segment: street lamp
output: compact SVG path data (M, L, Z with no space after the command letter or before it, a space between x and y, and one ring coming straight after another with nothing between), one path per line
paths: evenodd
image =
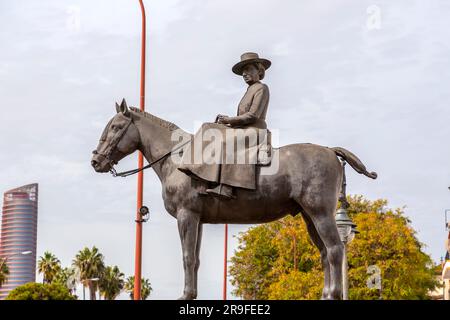
M4 258L2 258L2 260L0 264L0 270L2 270L2 269L8 260L9 259L14 256L19 255L28 255L32 253L32 251L23 251L21 252L17 252L9 255Z
M32 251L25 251L21 252L17 252L9 255L2 259L2 263L0 265L0 269L2 268L5 263L6 265L7 260L14 256L19 255L28 255L32 253Z
M348 300L348 272L347 249L347 244L351 242L354 238L356 233L359 233L356 228L356 224L351 220L347 213L347 211L349 204L346 198L346 184L345 167L346 163L344 160L342 163L343 172L343 176L341 193L339 197L339 201L341 202L341 206L339 210L337 210L335 218L340 238L344 245L343 266L342 276L343 292L343 300Z
M97 278L88 278L90 279L85 279L81 281L83 285L83 300L85 300L85 282L90 281L98 281L101 279Z

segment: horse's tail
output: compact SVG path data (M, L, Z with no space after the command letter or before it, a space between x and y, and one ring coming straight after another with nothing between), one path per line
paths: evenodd
M367 171L365 166L358 157L351 152L343 148L339 147L330 148L335 152L337 156L341 157L348 162L353 169L357 172L366 176L370 178L375 179L377 178L377 173L375 172L370 172L370 173Z

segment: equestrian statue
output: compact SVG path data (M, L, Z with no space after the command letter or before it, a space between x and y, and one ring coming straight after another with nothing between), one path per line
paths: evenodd
M200 250L203 224L255 224L271 222L289 215L301 214L306 224L311 239L320 252L324 276L322 299L342 299L342 266L344 250L334 218L343 180L343 167L340 160L347 162L357 172L373 179L377 177L376 172L367 172L365 165L351 152L341 147L327 147L306 143L292 144L275 148L271 144L271 134L265 121L269 102L269 87L261 82L271 64L269 60L261 58L255 53L244 53L239 61L231 70L236 74L242 76L248 87L238 107L236 116L218 115L214 123L205 123L195 135L185 132L175 124L133 107L128 107L125 100L116 105L116 113L106 126L90 163L97 172L111 172L116 176L127 176L147 168L152 167L161 181L163 201L167 212L176 218L182 246L184 273L184 292L180 299L190 300L197 298L197 276L200 264ZM149 164L143 168L117 173L114 167L119 161L137 150L141 151Z

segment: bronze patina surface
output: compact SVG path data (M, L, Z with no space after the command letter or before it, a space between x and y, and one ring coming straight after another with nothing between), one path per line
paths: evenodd
M274 155L277 159L277 168L274 160L267 167L253 166L255 182L253 188L235 188L233 197L226 199L205 195L210 185L204 179L194 179L180 170L182 157L175 157L179 152L180 141L175 136L185 141L193 139L192 135L182 130L174 124L135 108L128 108L124 99L120 105L116 104L117 113L107 124L92 158L91 164L96 172L107 172L122 159L137 150L141 151L148 162L158 161L152 166L161 181L163 201L166 209L177 221L182 246L185 278L184 291L181 299L195 299L197 295L197 274L199 267L199 253L202 235L202 226L206 223L251 224L271 222L289 214L294 215L300 213L305 220L310 237L320 251L324 273L323 299L342 299L342 273L343 245L340 239L334 217L343 179L343 170L339 157L348 162L357 172L373 179L377 177L376 172L368 172L362 162L351 152L343 148L332 148L311 144L293 144L274 149ZM260 92L260 103L240 106L241 110L236 117L219 116L218 126L255 124L249 118L263 121L267 108L264 85L256 83L255 87L250 90L254 101L256 93ZM245 73L245 63L234 70ZM163 156L172 150L174 154L168 158ZM272 174L261 174L263 170L272 170ZM189 147L183 147L185 154ZM251 111L254 115L246 115Z

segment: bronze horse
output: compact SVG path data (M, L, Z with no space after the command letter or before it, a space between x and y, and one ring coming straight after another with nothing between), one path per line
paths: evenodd
M193 136L181 130L174 124L134 108L128 108L124 99L120 105L116 104L117 114L110 120L103 133L97 148L94 153L91 163L96 172L108 172L123 158L137 150L141 151L148 162L158 161L152 166L162 183L162 195L166 210L177 220L182 246L185 278L184 293L180 299L195 299L197 295L197 275L200 263L199 256L203 223L253 224L270 222L281 218L289 214L294 215L300 212L305 220L310 238L320 251L324 275L324 285L322 299L342 299L342 279L343 245L340 239L334 217L343 178L343 170L338 156L344 159L359 173L375 179L376 172L367 172L365 167L355 155L342 148L330 148L312 144L292 144L275 149L279 158L279 167L277 173L272 175L257 175L257 191L241 189L237 190L235 199L223 201L213 197L201 195L208 186L203 182L194 180L177 169L178 165L171 157L163 157L171 152L178 142L173 140L172 135L175 130L181 131L186 138Z

